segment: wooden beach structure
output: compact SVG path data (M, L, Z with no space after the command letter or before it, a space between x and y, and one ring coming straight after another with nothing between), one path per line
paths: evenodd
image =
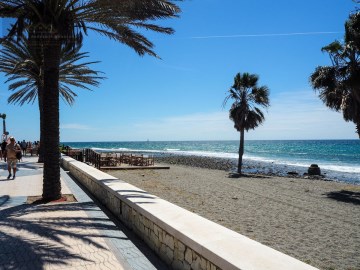
M156 166L154 160L154 156L150 155L139 154L129 153L106 153L94 151L93 149L74 149L67 146L62 153L77 160L92 165L96 168L103 171L108 170L122 170L145 169L168 169L171 167L165 166Z

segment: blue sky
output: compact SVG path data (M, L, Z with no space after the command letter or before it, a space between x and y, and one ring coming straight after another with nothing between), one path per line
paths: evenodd
M175 29L175 34L169 36L148 32L144 33L155 45L155 50L162 60L148 56L140 57L133 51L125 46L93 33L85 37L83 51L89 52L89 60L102 61L92 67L105 73L106 78L99 87L91 91L77 90L78 98L72 107L61 103L60 123L61 141L109 141L168 140L237 140L239 136L228 117L229 104L224 110L221 105L237 72L257 73L260 77L259 84L269 86L271 107L267 110L265 123L260 127L246 134L246 139L356 139L355 125L344 121L341 114L328 110L317 97L309 84L308 78L316 66L330 64L328 55L322 53L320 48L337 39L342 41L344 30L344 22L356 5L350 0L279 0L275 1L261 0L246 1L240 0L187 0L178 3L182 10L180 18L157 22ZM39 139L39 116L37 104L21 106L8 105L6 101L9 95L3 74L0 74L0 113L7 113L7 129L19 139L34 140Z

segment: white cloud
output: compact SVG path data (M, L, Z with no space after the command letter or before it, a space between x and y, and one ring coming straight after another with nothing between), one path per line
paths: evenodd
M190 67L179 66L163 64L163 62L160 62L159 66L162 68L167 69L171 69L181 71L193 72L196 71L194 68Z
M243 34L225 35L221 35L203 36L199 36L189 37L189 39L207 39L226 38L234 38L253 37L265 37L284 36L289 36L308 35L320 35L335 34L339 34L343 32L340 32L329 31L327 32L302 32L284 33L280 33L260 34Z
M272 105L269 110L266 121L263 126L258 129L254 135L255 138L262 137L273 139L344 139L351 138L356 139L355 129L355 125L344 121L341 113L335 112L328 109L311 90L306 90L302 91L281 93L272 99Z
M352 139L356 139L355 128L354 124L345 122L342 118L341 113L333 112L326 108L314 93L310 89L305 91L289 92L280 93L272 99L271 106L265 115L266 119L263 125L253 130L249 131L246 135L246 139ZM146 136L150 139L157 140L218 140L239 139L239 133L233 128L233 124L228 117L228 111L224 110L219 112L199 113L189 115L166 117L152 121L140 122L134 123L132 134L133 138L140 139Z
M85 125L73 123L68 123L70 124L61 124L60 128L63 129L80 130L89 130L93 128L90 127Z
M239 140L239 133L233 128L233 123L228 116L228 109L211 112L201 112L183 115L161 117L156 119L148 120L132 119L133 123L126 122L122 122L121 118L114 119L113 126L105 129L100 128L94 128L80 124L65 124L61 126L62 130L62 137L64 141L79 140L76 138L82 138L87 141L106 140L113 141L118 140L127 141L161 140L165 141L184 140ZM265 115L266 119L263 125L246 133L245 139L260 139L258 140L287 139L357 139L355 132L355 125L344 121L341 114L328 110L311 89L302 91L282 92L270 97L271 105Z
M201 113L188 115L167 117L153 121L149 121L140 123L140 122L134 124L134 130L141 131L152 139L161 140L183 140L226 139L234 139L233 135L236 133L233 128L233 125L228 118L228 114L225 110L221 112Z

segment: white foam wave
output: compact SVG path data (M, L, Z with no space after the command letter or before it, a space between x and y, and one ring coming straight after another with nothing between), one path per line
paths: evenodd
M359 173L360 175L360 168L358 167L347 166L343 166L328 164L325 164L321 165L321 169L322 168L334 171L344 172L351 173Z
M238 156L238 155L234 153L215 152L201 151L173 151L174 154L178 154L186 156L192 156L190 155L199 156L207 157L222 158L227 158L231 159L239 157Z
M104 152L139 152L156 153L163 153L166 151L156 150L147 150L139 149L121 148L97 148L93 147L92 150L96 150Z
M97 148L93 147L92 149L95 150L107 152L111 151L114 152L134 152L157 153L172 154L188 156L194 155L195 156L211 157L215 158L238 159L238 153L213 152L207 151L185 151L175 148L167 148L163 150L147 150L139 149L119 148L115 148L111 149L107 148ZM303 170L308 167L309 167L310 163L306 161L301 161L287 160L272 158L268 158L244 154L244 161L260 162L269 163L274 165L289 166L299 167ZM328 170L347 173L353 173L360 174L360 167L358 166L348 164L344 165L317 162L322 170Z
M100 148L92 147L91 149L96 151L97 149L97 151L108 152L124 152L122 151L130 152L141 151L139 150L135 150L127 148Z
M271 159L259 157L255 157L247 156L244 155L244 159L246 160L262 162L271 163L278 164L276 165L292 166L304 168L308 168L311 164L308 162L304 162L299 161L299 162L283 160L279 159ZM355 166L349 165L341 165L325 163L318 162L317 164L318 164L321 169L334 171L350 173L355 173L360 174L360 167L353 165Z

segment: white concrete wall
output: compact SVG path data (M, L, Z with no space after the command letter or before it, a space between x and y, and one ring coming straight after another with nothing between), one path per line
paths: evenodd
M169 202L161 199L127 183L74 159L64 156L62 160L63 167L80 182L119 219L129 228L136 232L164 261L174 269L189 270L216 270L220 269L229 270L233 269L252 270L310 270L315 268L284 254L195 214Z

